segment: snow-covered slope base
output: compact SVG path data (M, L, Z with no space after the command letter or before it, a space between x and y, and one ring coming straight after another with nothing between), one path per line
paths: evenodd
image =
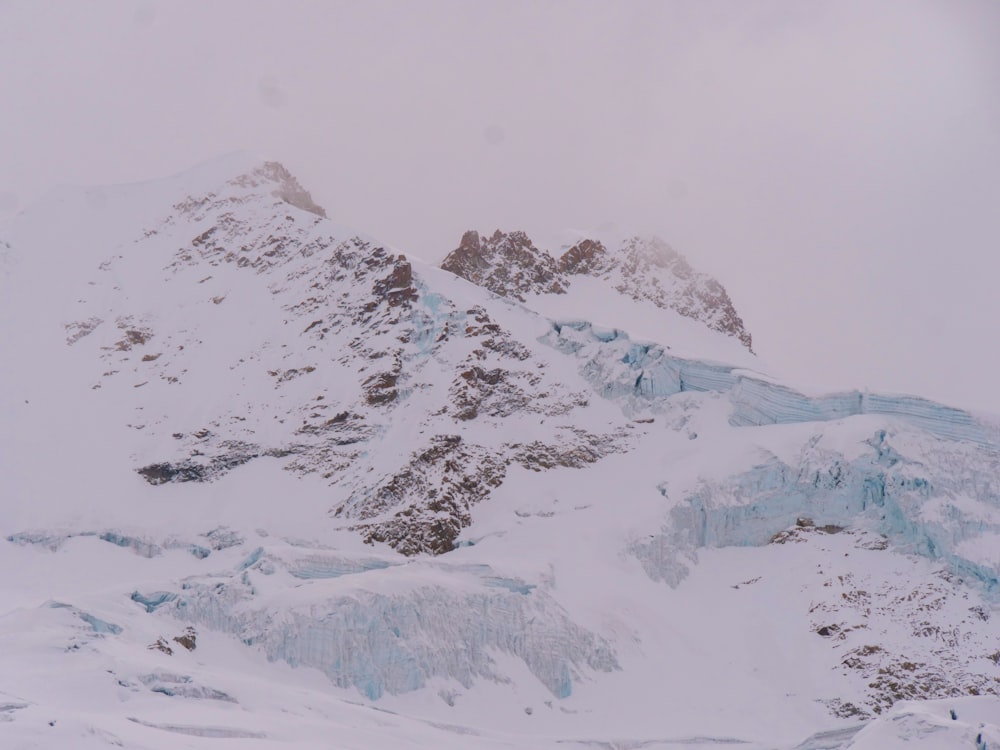
M902 702L883 718L864 728L847 747L851 750L906 750L948 748L973 748L977 750L1000 746L1000 713L995 698L968 698L961 701L936 701L920 703Z
M530 597L527 582L495 578L472 564L403 563L395 581L371 579L387 572L369 555L365 566L345 571L342 556L280 542L258 555L258 537L200 558L177 547L150 558L94 536L64 539L54 551L35 545L2 547L3 565L26 571L7 591L0 627L6 648L0 653L3 735L12 747L199 747L203 737L254 739L259 747L395 747L407 738L417 747L726 747L737 741L747 748L850 747L873 680L884 681L903 698L944 690L957 696L942 702L967 722L948 729L961 732L974 725L967 691L985 681L997 642L983 603L971 592L954 589L941 567L880 550L878 535L799 528L777 545L701 551L700 563L675 590L653 583L625 562L613 575L628 589L587 601L570 573L539 584L540 593L567 598L574 614L614 637L614 664L579 665L592 676L574 682L574 694L561 699L543 681L549 668L531 653L561 661L584 651L608 660L608 649L577 628L558 633L559 617L541 605L513 605L508 597ZM352 686L337 688L336 664L389 689L423 679L423 689L370 702ZM203 598L209 584L231 608L184 613ZM983 722L1000 704L994 696L979 704ZM231 634L252 641L252 631L264 638L249 648ZM528 620L512 623L525 606L534 608ZM132 590L135 581L148 582L147 591ZM481 635L467 630L478 617Z
M865 748L909 738L993 742L988 711L1000 708L1000 442L996 425L968 413L912 397L860 393L806 394L761 373L734 309L721 287L654 243L610 250L581 240L557 262L517 234L468 239L459 271L485 289L333 223L281 165L235 156L159 183L58 192L0 232L0 415L11 428L0 433L0 561L11 574L0 585L0 740L14 747L203 747L229 740L243 747L634 747Z

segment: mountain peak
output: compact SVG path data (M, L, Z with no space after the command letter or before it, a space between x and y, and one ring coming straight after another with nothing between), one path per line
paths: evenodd
M526 233L520 230L505 232L497 229L492 236L485 238L475 231L465 231L458 248L449 253L441 264L441 268L462 277L499 295L514 298L524 303L526 294L559 294L565 292L557 263L549 253L536 247Z
M736 338L752 353L752 339L723 285L714 277L694 270L685 257L657 236L644 237L634 236L625 241L619 251L615 288L620 292L636 299L647 299L659 307L672 309L686 317L701 321L711 329Z
M284 202L306 211L327 219L326 210L314 202L309 192L303 188L296 178L280 162L266 161L258 166L230 180L230 184L238 187L247 188L267 187L271 188L270 194Z
M600 240L584 237L571 246L557 259L546 250L538 248L523 231L504 232L497 230L486 240L475 231L465 232L459 245L441 262L441 268L498 294L525 302L528 295L565 294L573 284L573 277L586 276L603 281L616 292L639 302L644 301L702 323L710 329L734 338L752 352L752 340L723 285L711 276L694 270L686 258L659 237L633 236L606 244Z

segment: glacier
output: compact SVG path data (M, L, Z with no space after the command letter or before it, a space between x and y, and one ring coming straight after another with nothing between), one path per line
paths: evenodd
M605 398L619 402L627 412L634 413L642 406L666 406L662 399L686 391L727 393L733 406L729 422L734 426L753 426L831 421L858 415L873 415L901 419L943 439L974 442L983 445L996 445L1000 439L1000 430L979 420L966 411L914 396L874 394L858 391L810 396L732 365L672 356L667 345L633 341L625 330L600 328L586 321L552 322L551 328L539 341L583 361L578 370L597 392Z
M574 683L592 672L606 672L620 669L612 647L607 641L575 624L552 596L520 581L480 571L479 581L469 579L470 570L460 567L453 571L459 584L414 585L389 593L355 587L348 594L326 595L314 590L303 603L270 608L258 587L261 576L275 575L274 568L261 567L268 561L282 565L278 554L253 554L250 566L242 566L229 578L185 581L180 592L133 593L132 600L152 611L234 635L248 645L261 649L269 659L319 669L338 687L354 687L369 699L418 690L436 678L450 679L469 689L477 677L505 683L506 678L496 665L496 655L509 654L521 660L531 672L557 699L570 696ZM283 566L292 577L316 579L321 574L348 574L332 568L333 559L307 556L299 563ZM372 561L354 566L355 574L381 569ZM448 574L448 567L437 565L436 572Z
M970 558L959 550L965 541L1000 531L1000 485L992 483L998 475L998 454L973 445L947 451L941 443L915 461L896 452L886 431L880 430L867 442L868 452L853 460L811 444L794 464L774 458L742 473L719 480L704 481L698 490L685 496L671 509L668 522L652 538L635 542L631 548L652 578L676 585L688 571L685 560L695 561L698 547L757 546L768 544L777 533L805 518L819 526L841 527L859 526L873 529L898 549L944 562L958 575L976 585L992 601L1000 600L1000 572L995 564ZM943 499L943 513L933 517L921 511L933 499ZM952 502L950 498L967 498L973 501L971 508ZM975 508L991 509L997 513L984 515ZM984 476L983 466L992 467L994 474Z
M858 457L823 447L818 437L805 442L796 461L772 457L746 471L709 478L677 497L661 489L669 508L658 528L634 536L622 551L635 557L652 580L679 586L704 548L766 545L780 532L803 520L832 528L857 526L873 529L895 548L939 560L994 602L1000 599L997 567L960 551L966 541L1000 531L1000 521L973 509L984 507L1000 511L998 460L990 427L968 413L917 398L852 392L811 397L739 367L673 356L665 345L633 341L625 331L578 320L554 323L538 341L577 360L578 371L598 395L618 405L625 415L668 414L680 407L673 397L685 393L719 394L728 403L728 424L751 441L755 428L809 424L818 431L823 423L847 423L864 416L885 420L886 427L869 434ZM132 599L147 610L231 634L275 660L319 669L338 687L354 688L371 700L418 690L439 679L452 680L467 689L478 679L503 682L507 679L496 664L496 654L514 655L556 699L571 696L574 683L592 674L620 668L611 642L577 624L544 588L488 568L446 567L454 575L475 577L476 585L407 585L387 593L355 583L348 593L312 594L307 604L268 604L274 578L319 583L401 571L397 562L318 551L299 552L266 545L253 548L229 575L185 580L179 591L134 592ZM449 329L465 325L467 316L419 281L421 306L412 319L418 355L427 356L429 344ZM107 531L100 537L146 557L161 553L157 544ZM936 517L922 511L931 501L940 501ZM967 497L972 506L947 501Z
M579 371L601 397L617 402L626 414L665 413L672 409L672 396L686 392L715 392L729 397L729 425L741 429L775 425L820 424L864 416L880 418L887 425L865 441L867 451L860 457L848 459L834 451L805 447L797 464L774 458L736 475L704 483L698 490L680 498L660 532L630 546L652 577L677 585L700 547L762 545L803 517L828 525L868 524L898 548L945 561L955 573L974 582L993 601L1000 600L1000 567L959 553L965 541L1000 532L1000 508L1000 432L966 411L911 396L874 394L858 391L812 396L732 366L672 356L665 345L632 341L626 332L578 321L556 322L540 341L579 360ZM988 513L966 511L961 504L946 503L947 518L929 519L921 510L930 500L966 497ZM901 454L892 447L896 433L915 450L912 458ZM923 435L925 444L916 445L912 436Z

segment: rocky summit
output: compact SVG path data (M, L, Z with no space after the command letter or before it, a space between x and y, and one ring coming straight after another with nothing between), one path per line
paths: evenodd
M599 240L585 238L562 250L558 258L534 245L523 231L504 233L498 230L486 239L473 230L465 233L458 248L449 253L441 264L442 268L500 295L526 302L528 297L544 294L565 294L573 285L574 277L583 275L599 280L618 294L637 301L647 301L664 310L671 310L706 325L709 329L732 336L752 352L752 340L724 287L711 276L694 271L685 258L658 237L628 237L611 243L611 249Z

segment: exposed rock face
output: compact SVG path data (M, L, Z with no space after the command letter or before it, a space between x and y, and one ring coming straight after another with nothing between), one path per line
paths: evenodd
M266 162L257 168L234 179L233 184L246 188L265 186L271 189L271 195L286 203L324 218L328 217L325 210L314 202L309 192L304 189L293 175L281 164L277 162Z
M351 499L356 514L364 520L355 527L367 541L385 542L404 554L427 552L438 554L450 551L462 528L471 524L470 509L503 482L506 471L503 458L480 446L465 445L460 435L441 435L433 438L429 447L413 455L408 464L379 484L373 491L365 489L362 495ZM390 517L379 519L387 510L394 511ZM338 513L351 509L351 504L338 509Z
M685 258L658 237L632 237L610 250L602 242L592 239L583 239L569 248L556 260L547 252L534 246L524 232L503 233L498 230L487 240L474 231L466 232L458 248L450 253L441 264L442 268L501 295L525 301L525 294L565 293L572 286L572 277L584 275L605 280L617 291L634 299L647 301L703 323L711 329L735 338L752 351L752 341L726 290L716 279L692 269Z
M536 440L528 444L508 443L496 448L465 442L460 435L438 435L432 438L430 446L413 453L408 463L376 486L363 488L336 510L335 515L362 519L351 528L360 532L366 541L385 542L401 553L411 555L423 552L439 554L451 551L461 531L472 523L471 509L504 482L510 463L535 471L557 468L582 468L621 450L628 440L624 431L609 435L595 435L580 429L565 428L557 439Z
M600 275L608 270L612 264L605 246L597 240L584 239L571 247L559 258L559 267L562 272L572 274Z
M819 627L816 632L842 647L841 670L844 675L864 680L868 688L866 700L852 712L844 705L831 707L840 715L881 714L900 700L923 700L971 695L1000 695L1000 676L986 666L995 646L989 611L981 605L969 607L969 593L953 586L954 575L940 569L932 577L901 590L888 583L859 580L849 573L824 582L824 587L840 589L841 600L834 606L819 603L810 614L814 622L830 622ZM907 634L905 646L882 634L894 628ZM970 651L980 654L979 664L969 664L965 655ZM855 645L859 639L869 642Z
M497 230L490 238L484 238L474 231L465 232L458 248L450 253L441 264L442 268L488 289L498 295L511 297L523 302L525 293L560 293L564 291L561 276L556 262L546 251L536 248L524 232L518 231L504 233Z
M619 252L617 274L613 271L605 272L604 277L612 280L617 290L636 299L646 299L663 308L672 309L685 316L703 322L710 328L736 338L752 352L751 334L746 330L725 288L714 278L693 270L685 258L666 243L656 237L646 239L634 237L625 242Z
M404 554L449 552L461 530L472 522L470 510L503 482L511 461L533 468L584 465L621 448L625 436L612 427L606 435L580 435L569 430L576 413L589 407L582 380L575 390L479 305L467 308L427 289L408 259L361 237L334 237L318 206L281 165L267 162L208 191L185 196L163 220L136 239L143 253L122 253L101 264L101 275L81 304L81 318L66 325L68 345L94 348L100 367L94 388L127 393L135 406L133 428L156 445L135 470L150 484L211 481L253 460L279 460L289 472L321 475L331 486L331 518L372 542L385 542ZM469 232L451 262L499 294L560 293L557 263L521 233L484 238ZM204 422L180 423L176 414L192 413L180 394L191 381L225 382L229 392L203 407ZM509 422L524 441L484 443L481 437ZM251 294L249 308L259 310L254 327L233 316L240 294ZM133 277L147 284L150 273L160 277L145 296L127 294ZM384 449L382 440L411 428L417 426L395 449ZM114 323L102 326L105 296L116 301ZM175 299L186 299L191 316L166 314ZM245 340L235 348L224 331L247 330ZM173 438L170 452L155 437L165 434ZM559 424L543 425L546 417L560 418Z

